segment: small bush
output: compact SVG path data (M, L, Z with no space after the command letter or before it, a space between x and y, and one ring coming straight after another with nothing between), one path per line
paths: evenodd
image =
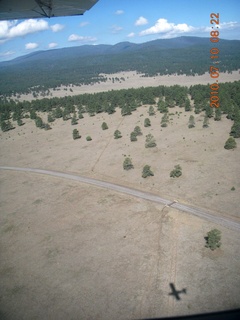
M92 140L91 136L87 136L86 139L87 141L91 141Z

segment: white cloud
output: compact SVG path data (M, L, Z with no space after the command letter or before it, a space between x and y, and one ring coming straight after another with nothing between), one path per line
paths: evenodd
M97 40L96 38L88 36L80 36L76 34L71 34L68 39L68 41L74 42L72 41L78 41L86 43L89 42L93 42Z
M221 29L225 29L223 30L229 29L233 29L240 26L240 24L237 22L224 22L220 24L219 27Z
M65 25L58 24L54 24L56 25L49 26L48 22L42 19L28 19L21 22L18 22L18 20L8 21L0 21L0 42L2 43L6 41L14 38L26 36L26 35L44 31L51 29L53 32L57 32L63 29Z
M167 19L161 18L159 19L158 19L155 25L147 29L140 32L140 36L150 35L155 34L163 34L163 35L165 38L174 36L178 34L192 32L192 31L196 31L196 28L193 27L186 24L187 23L180 24L176 24L168 22Z
M13 51L8 51L6 52L0 53L0 56L5 57L6 57L10 56L16 53Z
M64 25L59 24L55 24L51 26L50 27L53 32L57 32L61 31L64 27Z
M87 26L85 25L89 25L89 22L85 21L87 22L81 22L79 26L82 27Z
M23 36L41 31L47 30L49 28L48 23L42 19L38 20L39 19L33 20L35 19L29 19L23 21L19 23L18 22L17 20L11 21L1 21L0 24L0 39L5 40Z
M49 49L57 47L59 45L57 43L53 42L48 44L48 48L51 48Z
M130 38L135 36L135 34L136 33L132 32L128 34L127 37L131 37Z
M114 24L111 28L113 34L114 32L114 34L119 32L119 31L123 30L123 28L119 26L115 25Z
M115 13L116 15L120 15L124 13L124 11L122 10L117 10Z
M25 45L25 49L27 50L31 50L35 49L40 45L36 43L28 43L26 44Z
M135 25L138 26L144 25L148 24L148 20L145 18L141 16L136 20Z

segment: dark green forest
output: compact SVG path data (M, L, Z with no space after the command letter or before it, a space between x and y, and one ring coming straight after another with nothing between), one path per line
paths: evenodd
M178 37L180 38L156 40L140 44L135 44L127 42L121 43L114 45L84 46L38 52L6 62L0 63L0 93L3 95L10 95L20 93L39 92L64 85L75 84L73 85L89 84L101 81L106 81L107 79L99 75L102 73L109 74L124 71L136 71L146 76L173 74L200 75L208 71L212 62L210 58L210 49L214 47L209 38L187 37ZM240 69L240 62L239 58L240 46L240 40L226 40L220 39L219 43L213 45L219 49L220 72L229 72Z
M143 105L150 105L155 107L162 116L162 127L167 126L168 119L168 115L176 105L182 108L186 112L193 110L195 114L205 112L205 126L207 126L207 119L213 117L215 121L220 121L222 117L226 117L232 121L232 125L230 135L236 138L240 138L240 81L236 81L231 83L223 83L219 85L220 108L211 108L209 103L210 95L210 90L209 85L195 85L190 88L176 85L170 87L164 86L116 90L91 94L85 94L74 96L68 96L61 98L45 98L31 101L17 102L3 98L0 101L0 119L2 131L12 130L17 125L24 125L24 119L29 118L35 121L36 126L47 130L51 129L51 123L60 117L65 121L70 120L73 126L87 114L92 117L99 113L104 113L112 114L120 107L122 116L127 116L134 112L137 108ZM48 113L48 122L44 123L37 112L44 112ZM149 109L149 115L151 118L151 106ZM193 103L190 103L190 97Z

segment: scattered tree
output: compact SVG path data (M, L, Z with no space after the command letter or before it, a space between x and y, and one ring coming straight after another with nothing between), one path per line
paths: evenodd
M175 165L174 168L170 173L170 177L176 178L174 177L180 177L182 174L182 169L180 165Z
M71 124L73 125L77 125L78 123L76 116L75 112L71 120Z
M220 121L221 119L221 110L219 108L215 108L215 113L214 120L216 121Z
M195 127L195 120L193 115L192 115L189 117L188 128L192 128Z
M131 107L130 106L125 104L126 105L122 106L121 111L121 115L123 116L127 115L131 115L132 114L131 111Z
M207 237L205 237L206 243L205 247L212 249L210 250L214 250L220 247L221 245L221 241L220 243L221 237L221 231L220 231L217 229L213 229L207 233Z
M148 134L146 137L145 147L147 148L151 148L156 146L156 141L152 134Z
M145 118L144 123L144 127L148 127L151 126L151 123L149 118Z
M23 122L22 119L18 118L17 121L18 126L21 126L25 124Z
M72 135L73 133L73 139L75 140L81 138L80 134L79 136L79 131L76 129L74 129Z
M41 117L37 116L35 120L36 127L41 128L43 128L43 119L42 121Z
M154 107L152 106L150 106L148 112L149 116L151 116L155 115Z
M86 139L87 141L91 141L92 140L91 136L87 136Z
M107 130L108 128L108 126L106 122L103 122L101 126L102 128L102 130Z
M137 136L142 135L141 128L138 126L137 125L134 129L134 133L135 132Z
M7 121L1 121L1 128L3 132L10 131L8 130L14 129L14 128L10 121L9 120Z
M189 101L188 97L185 101L185 111L191 111L190 99Z
M208 128L209 126L209 119L205 114L203 122L203 128Z
M240 122L236 122L235 124L235 121L231 129L230 135L234 137L235 138L239 138L240 136Z
M37 117L37 115L35 111L34 110L30 110L30 119L35 120Z
M129 170L134 168L134 166L133 166L131 158L127 157L126 157L123 163L123 169L125 170Z
M114 138L117 139L121 138L122 136L120 131L118 130L117 129L114 133Z
M137 141L137 136L135 132L133 132L135 131L131 132L130 137L130 139L133 143L133 141Z
M154 176L154 174L151 170L151 167L149 165L145 165L142 172L142 177L145 178L149 176Z
M48 122L51 122L49 123L54 122L55 119L54 118L52 115L53 114L48 114L48 117L47 118Z
M164 113L164 114L161 120L161 127L167 127L167 123L169 122L169 118L168 113Z
M226 148L227 150L236 148L237 145L235 139L233 137L229 137L224 146L225 150Z

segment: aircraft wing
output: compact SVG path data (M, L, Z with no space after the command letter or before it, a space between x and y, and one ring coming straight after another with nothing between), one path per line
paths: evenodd
M84 12L88 10L98 2L98 0L0 0L0 20L27 19L34 18L49 17L65 16L80 15L84 14Z

